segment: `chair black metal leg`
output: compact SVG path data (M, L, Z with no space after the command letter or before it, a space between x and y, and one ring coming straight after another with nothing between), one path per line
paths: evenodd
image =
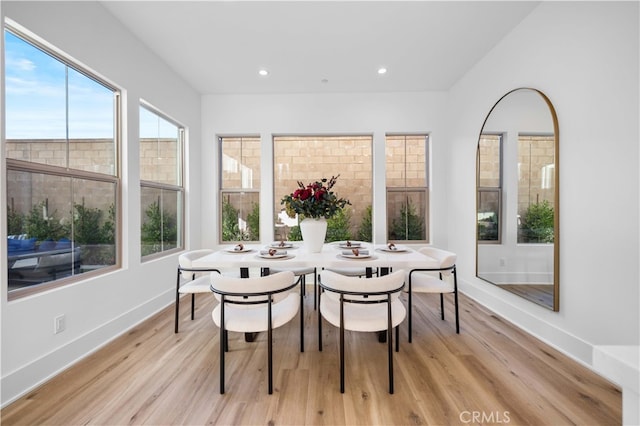
M411 283L411 279L409 280L408 301L408 342L412 344L412 298Z
M340 389L341 393L344 393L345 389L344 380L345 369L344 348L344 336L345 332L344 327L344 305L343 296L341 293L340 299L341 297L340 304Z
M194 320L195 302L195 293L192 293L191 296L191 320Z
M175 318L174 333L178 333L179 310L179 301L180 295L179 291L180 275L180 269L178 269L177 277L176 292L175 313Z
M440 293L440 297L441 313L441 319L444 320L445 320L444 305L444 297L443 293Z
M300 302L300 353L304 352L304 303L303 299L304 297L301 291Z
M318 299L317 295L318 291L318 284L317 286L318 280L318 276L316 268L314 268L314 310L317 309L318 303L317 304Z
M458 298L457 279L457 275L455 265L454 268L452 272L453 273L454 285L454 304L455 308L456 324L456 333L459 334L459 307Z
M399 343L400 345L399 338L399 326L397 326L395 327L395 331L396 339L395 337L396 343L396 352L399 352Z
M268 393L271 394L273 393L273 387L272 383L273 379L272 352L272 311L271 298L269 298L268 307L268 338L267 336L268 342Z
M318 318L318 338L319 350L321 353L323 347L322 340L322 318L319 306L320 304L320 294L318 294L318 308L317 312Z
M387 329L388 351L389 375L389 393L394 394L393 360L392 339L393 338L392 333L393 328L392 325L392 316L390 295L387 303L388 309L388 325Z
M228 334L229 336L228 330L225 330L224 333L224 348L225 352L229 352L229 351Z
M225 322L224 307L224 294L221 301L220 320L220 377L220 394L225 394L225 348L226 344L225 343L227 331L224 326Z

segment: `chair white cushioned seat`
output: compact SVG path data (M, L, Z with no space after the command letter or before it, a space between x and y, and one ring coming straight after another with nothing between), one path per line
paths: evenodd
M209 274L205 276L201 276L180 286L178 291L183 294L194 293L211 293L210 285L210 281Z
M383 303L372 305L365 305L350 303L345 303L344 312L345 321L344 326L346 330L366 332L371 332L387 330L387 305ZM322 316L330 323L336 327L340 327L340 301L325 296L320 307ZM400 300L397 299L392 301L392 323L393 327L399 325L404 319L406 315L406 309Z
M408 332L409 342L412 342L412 303L413 293L428 293L440 295L440 308L442 321L444 319L444 299L443 295L453 293L456 322L456 333L459 333L459 315L456 266L457 255L455 253L433 247L424 247L418 250L418 251L428 257L425 261L424 267L414 269L408 273L405 279L405 290L408 294Z
M225 353L228 349L228 331L246 333L267 332L268 393L272 395L273 387L273 363L272 358L273 348L273 329L283 326L290 321L300 312L300 351L304 352L304 317L302 301L303 294L294 290L300 281L295 279L294 274L291 270L262 276L242 278L229 277L215 273L210 273L210 287L219 303L212 312L213 322L221 329L220 342L220 394L225 393L225 374L224 370L225 358Z
M422 293L452 293L454 290L453 282L442 280L428 273L415 272L412 277L412 291ZM404 289L408 289L406 285ZM408 276L406 281L408 283Z
M270 268L270 272L272 273L276 273L285 271L289 271L293 272L295 276L297 276L311 274L315 272L315 268L313 267L301 267L297 268L292 268L284 269Z
M248 332L262 332L268 330L267 304L260 304L253 308L245 306L239 306L231 308L232 305L227 305L225 312L225 329L229 331L250 333ZM295 317L299 310L300 302L298 293L289 293L285 299L273 304L272 309L272 326L274 329L284 325ZM220 328L220 303L214 309L212 313L212 317L215 324Z
M324 270L331 271L337 273L341 275L352 277L360 277L366 275L366 268L362 267L354 267L352 268L327 268ZM377 268L372 268L373 275L377 273Z
M318 330L319 350L322 351L322 319L326 320L331 324L339 329L340 387L340 391L344 394L345 368L345 330L360 332L385 332L388 340L388 357L389 393L394 394L393 374L392 335L395 327L396 345L396 351L399 350L398 326L406 316L406 309L399 299L404 283L405 271L399 270L390 274L364 279L328 270L323 270L320 275L320 285L324 291L320 296L318 324Z
M179 255L178 260L178 270L176 282L175 318L174 333L178 333L180 301L182 295L187 294L191 294L191 318L193 321L195 314L195 294L202 294L211 293L209 278L210 271L218 271L214 268L193 268L193 261L209 254L214 253L214 250L208 249L201 249L185 252Z

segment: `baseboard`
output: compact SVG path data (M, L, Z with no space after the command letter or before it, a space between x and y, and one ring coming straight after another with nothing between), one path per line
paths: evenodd
M510 301L509 297L517 297L510 294L494 294L493 290L497 293L502 293L499 289L485 289L486 283L470 283L459 279L459 285L460 291L487 309L502 317L524 331L552 347L577 362L595 372L592 361L594 346L580 338L535 315L535 311L544 308L532 305L530 310L525 310Z
M96 328L43 356L2 377L1 382L1 395L2 399L1 406L3 408L52 378L84 358L101 348L166 307L174 301L175 290L171 289L135 307L101 326Z

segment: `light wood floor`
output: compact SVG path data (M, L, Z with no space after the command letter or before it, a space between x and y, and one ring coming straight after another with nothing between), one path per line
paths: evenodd
M370 334L346 333L346 394L340 394L337 342L338 331L325 322L323 329L324 351L319 353L317 345L317 319L311 292L305 300L305 353L299 353L299 324L297 320L274 332L274 394L267 395L266 334L262 332L255 343L246 343L242 335L230 334L230 351L227 356L227 394L219 395L218 332L211 319L212 297L198 297L195 322L188 319L188 299L183 300L180 334L173 333L173 307L168 308L19 400L2 410L2 425L38 425L213 424L274 425L295 424L367 424L438 425L451 424L612 425L621 424L621 394L618 388L461 295L461 335L455 335L451 302L446 304L447 321L440 321L438 296L422 295L415 297L413 344L407 344L407 323L402 324L400 353L395 353L395 395L388 394L386 346Z

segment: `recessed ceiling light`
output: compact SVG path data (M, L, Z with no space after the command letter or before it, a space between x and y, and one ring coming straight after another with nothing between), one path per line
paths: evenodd
M258 71L259 75L263 76L267 76L269 74L268 70L264 69L261 69Z
M379 68L377 72L381 75L386 73L387 72L387 68L383 67Z
M321 83L325 84L329 82L329 80L325 78L324 77L321 81Z

